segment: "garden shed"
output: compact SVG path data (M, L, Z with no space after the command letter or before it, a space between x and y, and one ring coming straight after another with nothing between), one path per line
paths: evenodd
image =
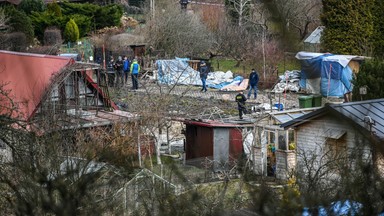
M321 38L322 33L325 27L323 26L318 26L304 41L304 50L310 52L320 52Z
M254 143L251 155L254 167L253 167L255 174L266 176L274 176L279 179L286 179L288 176L290 171L293 170L296 164L296 137L293 129L289 128L281 128L280 125L312 112L317 108L308 108L306 109L302 109L283 111L269 113L267 114L257 122L254 132Z
M300 60L301 64L301 75L299 84L301 89L309 93L316 94L320 94L325 97L342 97L351 92L353 88L353 86L351 82L353 77L353 73L357 73L359 69L359 63L364 60L364 57L358 56L342 55L338 55L327 53L322 53L302 52L304 51L296 53L296 58Z
M191 120L184 120L184 124L186 125L185 135L186 139L185 150L187 163L198 166L201 166L205 159L213 160L214 164L214 169L218 170L225 167L232 162L236 162L241 156L249 151L246 143L247 135L251 133L254 127L252 122L221 121L205 120L207 121Z
M313 161L313 169L330 161L337 161L338 157L352 159L361 157L369 161L374 161L383 174L383 149L382 145L384 142L384 99L371 100L338 104L331 104L295 119L284 123L280 126L284 129L294 129L296 135L297 155L298 167L304 167L309 161Z

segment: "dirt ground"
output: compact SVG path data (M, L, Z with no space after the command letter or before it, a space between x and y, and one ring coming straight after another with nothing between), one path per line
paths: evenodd
M235 95L239 92L231 92L214 89L209 88L207 92L201 92L199 86L188 86L182 85L174 86L158 85L152 81L142 82L137 91L131 90L131 84L129 83L123 87L113 88L110 89L110 93L112 98L117 104L122 105L124 110L132 112L135 112L137 108L131 103L137 103L148 100L153 100L158 99L165 95L171 95L175 97L174 104L170 104L171 109L176 109L176 111L186 111L183 116L193 118L204 114L208 116L213 113L219 113L225 117L237 116L237 105L235 101ZM246 103L248 108L255 107L274 105L277 103L283 104L285 110L299 108L299 102L298 98L299 94L292 92L283 93L279 94L271 93L267 90L259 90L256 101L252 96ZM245 95L248 93L245 90Z

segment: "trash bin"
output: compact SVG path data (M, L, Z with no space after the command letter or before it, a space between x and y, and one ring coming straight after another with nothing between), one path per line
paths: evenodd
M312 103L312 107L318 107L322 106L322 95L318 94L314 95L313 96Z
M309 96L299 96L299 107L302 108L310 108L312 107L312 103L313 97L312 95L307 95Z

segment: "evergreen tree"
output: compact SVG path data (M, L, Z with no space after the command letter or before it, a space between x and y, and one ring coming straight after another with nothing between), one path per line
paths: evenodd
M328 52L340 54L365 55L370 55L372 48L371 38L373 34L373 22L372 9L376 0L368 0L364 1L358 0L322 0L323 4L323 12L321 16L321 20L324 26L326 27L322 35L322 49L324 52Z
M66 41L71 42L76 42L79 38L79 30L77 25L73 19L70 19L67 23L64 32L64 37Z
M384 86L384 62L381 60L376 59L372 60L366 60L361 66L359 73L358 72L354 81L354 91L353 89L354 100L367 100L371 99L384 98L384 89L381 87ZM360 95L359 91L360 87L365 87L363 86L367 87L367 95Z
M374 47L373 51L373 55L377 58L384 59L384 18L383 20L384 14L384 1L382 0L376 0L375 2L375 6L373 9L374 30L372 40Z
M37 12L41 12L45 10L45 6L43 0L22 0L18 7L19 9L23 11L28 15L30 15L33 11Z
M21 32L25 34L27 41L28 42L32 42L34 37L34 29L32 25L31 19L29 18L25 12L17 10L14 6L8 6L4 8L4 9L6 16L9 17L8 23L10 32Z
M48 12L52 13L57 16L60 17L62 16L62 13L61 8L55 0L53 3L49 3L47 6L47 8Z

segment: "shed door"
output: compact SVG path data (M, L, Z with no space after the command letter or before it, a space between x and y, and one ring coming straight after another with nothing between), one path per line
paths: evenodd
M217 169L224 168L229 157L229 129L227 128L215 128L214 131L214 149L213 147L214 155L213 153L215 164L215 169Z

